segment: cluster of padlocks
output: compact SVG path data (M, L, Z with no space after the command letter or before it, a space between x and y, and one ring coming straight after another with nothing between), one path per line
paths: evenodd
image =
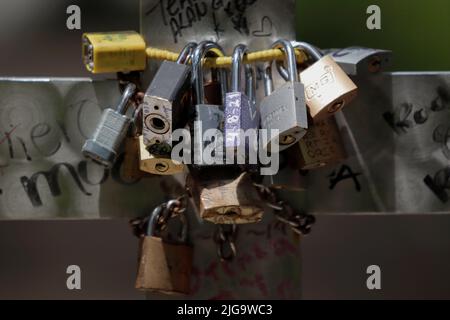
M107 167L112 167L121 151L125 152L124 171L126 175L137 176L145 174L168 175L187 173L186 188L187 194L156 207L149 217L135 222L137 233L142 239L139 270L136 286L141 289L169 292L188 293L192 249L186 245L186 228L182 227L179 235L169 241L164 234L168 224L173 218L179 218L184 226L187 197L191 198L201 219L222 226L215 237L220 248L226 242L235 250L232 240L235 225L260 222L263 216L265 203L278 213L278 217L299 234L308 234L314 219L311 215L297 213L285 203L277 200L273 190L283 185L276 177L281 174L275 171L268 183L263 183L260 169L268 164L259 162L259 148L268 154L287 153L290 160L294 159L296 170L311 170L345 158L334 114L349 104L356 97L357 87L347 74L356 74L357 63L346 62L346 55L338 54L336 60L311 44L280 39L269 49L282 54L266 58L264 63L259 63L265 96L258 100L256 92L257 80L255 63L249 58L250 52L246 45L238 44L233 50L229 67L217 66L217 61L226 56L219 44L211 41L188 43L174 61L164 60L146 90L141 90L139 81L126 81L120 102L116 108L105 110L94 134L85 144L82 151L85 156ZM145 44L131 42L133 35L121 36L123 47L118 49L117 43L109 47L117 35L91 35L84 35L84 59L89 70L96 70L121 72L138 71L145 67ZM367 65L372 73L383 62L378 51L359 48L360 60L371 58ZM272 71L274 62L279 75L286 81L274 89ZM190 147L181 149L180 157L174 158L174 152L179 144ZM249 132L257 133L253 141L245 134ZM220 134L208 138L208 129ZM205 158L205 150L209 150L213 160ZM267 136L258 135L259 130L266 130ZM191 134L187 138L178 132ZM128 75L121 78L133 79Z

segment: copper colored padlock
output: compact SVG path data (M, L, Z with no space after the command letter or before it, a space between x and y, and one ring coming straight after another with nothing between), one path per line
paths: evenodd
M124 154L124 160L122 166L122 175L125 180L130 181L134 181L140 178L144 175L144 172L140 170L139 165L139 137L127 137L125 141Z
M155 225L160 216L161 207L157 207L150 218L147 234L141 240L140 257L137 276L135 285L136 289L167 294L189 294L190 286L190 277L192 266L193 249L186 244L186 239L182 239L182 243L168 243L161 238L155 236Z
M317 121L310 122L310 126L308 132L299 143L300 155L300 168L304 170L309 170L326 166L327 165L341 161L346 157L345 149L342 142L337 124L334 117L329 117L325 119Z
M230 175L222 169L213 168L213 170L202 169L200 173L195 173L191 172L187 182L190 191L201 218L216 224L240 224L253 223L261 221L264 211L261 200L250 176L247 172Z
M143 136L139 136L139 167L142 171L153 174L158 175L173 175L184 172L185 168L184 164L167 157L157 157L149 153L144 144Z
M357 87L354 83L342 69L333 59L330 55L324 56L316 47L304 42L293 42L293 46L306 51L315 62L300 73L300 81L305 85L305 91L306 103L309 109L309 113L314 120L322 119L331 115L340 110L354 99L357 94ZM280 72L283 76L287 75L281 64L278 64Z

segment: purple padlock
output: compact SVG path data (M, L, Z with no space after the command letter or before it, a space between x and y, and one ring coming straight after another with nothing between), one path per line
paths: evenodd
M256 90L256 83L254 67L249 64L245 65L245 78L246 82L245 89L245 94L242 90L240 85L241 79L242 63L244 56L248 53L248 49L244 44L240 44L235 47L232 58L231 83L231 92L226 93L225 99L224 116L225 148L236 150L241 147L248 149L250 139L245 137L253 136L257 138L257 129L259 128L260 116L256 106L255 92ZM246 131L253 128L253 132Z

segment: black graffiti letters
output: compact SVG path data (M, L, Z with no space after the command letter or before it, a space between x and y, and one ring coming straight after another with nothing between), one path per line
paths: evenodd
M61 195L61 190L59 182L59 177L61 169L66 169L69 173L79 190L86 196L90 196L93 194L86 190L83 184L84 183L90 186L97 186L102 185L108 181L110 176L115 182L125 186L129 186L137 183L142 179L139 177L132 181L128 181L122 177L122 170L121 170L124 159L124 155L122 152L112 169L108 169L104 168L101 177L96 181L92 181L92 177L89 176L88 165L89 167L89 162L85 160L79 162L76 168L72 165L68 163L61 163L54 165L49 171L40 171L33 174L29 177L23 176L19 179L31 203L35 207L43 206L43 203L39 193L37 180L41 176L45 178L49 187L52 196L56 197ZM92 165L99 166L96 164L92 163Z
M199 22L207 15L208 9L206 1L196 0L161 0L158 4L164 25L169 26L173 37L174 43L178 43L179 38L183 37L183 30L191 28L195 22ZM150 14L156 10L153 8L146 14Z
M34 174L29 178L23 175L20 179L21 183L31 202L34 207L38 207L43 205L37 186L37 181L40 176L43 176L46 180L50 190L52 196L56 197L61 195L61 190L59 182L59 177L61 169L65 168L69 173L72 178L81 192L88 196L91 196L91 193L87 192L84 187L74 167L67 163L62 163L54 165L49 171L41 171Z
M94 186L103 184L108 179L109 175L109 170L105 168L103 171L103 175L102 176L98 182L92 182L88 174L88 166L89 162L85 160L79 163L77 169L78 169L78 173L83 182L89 185ZM99 165L95 164L93 165L97 166Z
M397 135L407 134L408 130L420 125L425 124L433 113L437 113L450 108L450 94L445 87L438 87L436 90L436 97L431 101L430 106L415 108L413 104L404 102L392 112L386 112L382 115L384 119Z
M349 179L352 179L355 185L355 187L356 191L360 192L361 190L361 186L359 181L357 177L361 175L361 173L354 173L350 167L346 165L342 165L339 171L334 170L328 177L330 182L329 189L332 190L342 181Z
M49 124L45 123L39 123L37 124L31 128L30 138L31 142L34 147L41 155L45 157L49 157L57 153L60 149L62 145L61 141L58 141L53 149L53 150L48 151L44 150L40 147L39 142L41 140L50 134L51 134L52 128ZM60 126L58 129L61 130Z
M437 126L433 133L433 141L441 145L441 149L443 154L447 160L450 160L450 150L449 146L450 140L450 126L444 125L441 125Z
M404 103L397 108L392 112L387 112L383 114L383 117L392 129L399 135L407 133L407 129L412 128L412 121L408 120L412 112L413 107L412 104Z
M257 2L257 0L213 0L209 2L205 0L160 0L157 5L149 9L146 13L147 16L153 14L161 16L163 25L169 27L174 43L178 43L180 39L184 37L184 31L193 28L195 24L201 21L206 17L212 18L211 28L215 33L218 41L225 29L220 25L224 23L223 18L230 22L234 30L245 36L249 36L250 32L249 25L246 13L248 8ZM256 30L254 36L270 36L272 33L272 21L269 16L264 16L261 22L261 30Z
M447 192L450 188L450 167L448 167L438 171L432 178L429 174L424 178L424 182L427 186L438 198L442 203L447 203L449 200L449 196Z

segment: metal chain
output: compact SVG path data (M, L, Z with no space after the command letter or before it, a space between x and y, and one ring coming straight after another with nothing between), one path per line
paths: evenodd
M231 224L227 225L217 225L216 229L214 233L213 240L217 247L217 254L221 261L232 261L236 257L237 251L236 247L235 242L237 235L238 228L236 224Z
M314 216L312 215L300 212L295 212L293 208L290 205L283 201L279 201L276 195L272 189L264 185L255 183L254 185L258 190L262 198L270 208L272 208L277 219L282 222L289 226L296 233L300 235L306 235L310 233L312 226L316 220Z

